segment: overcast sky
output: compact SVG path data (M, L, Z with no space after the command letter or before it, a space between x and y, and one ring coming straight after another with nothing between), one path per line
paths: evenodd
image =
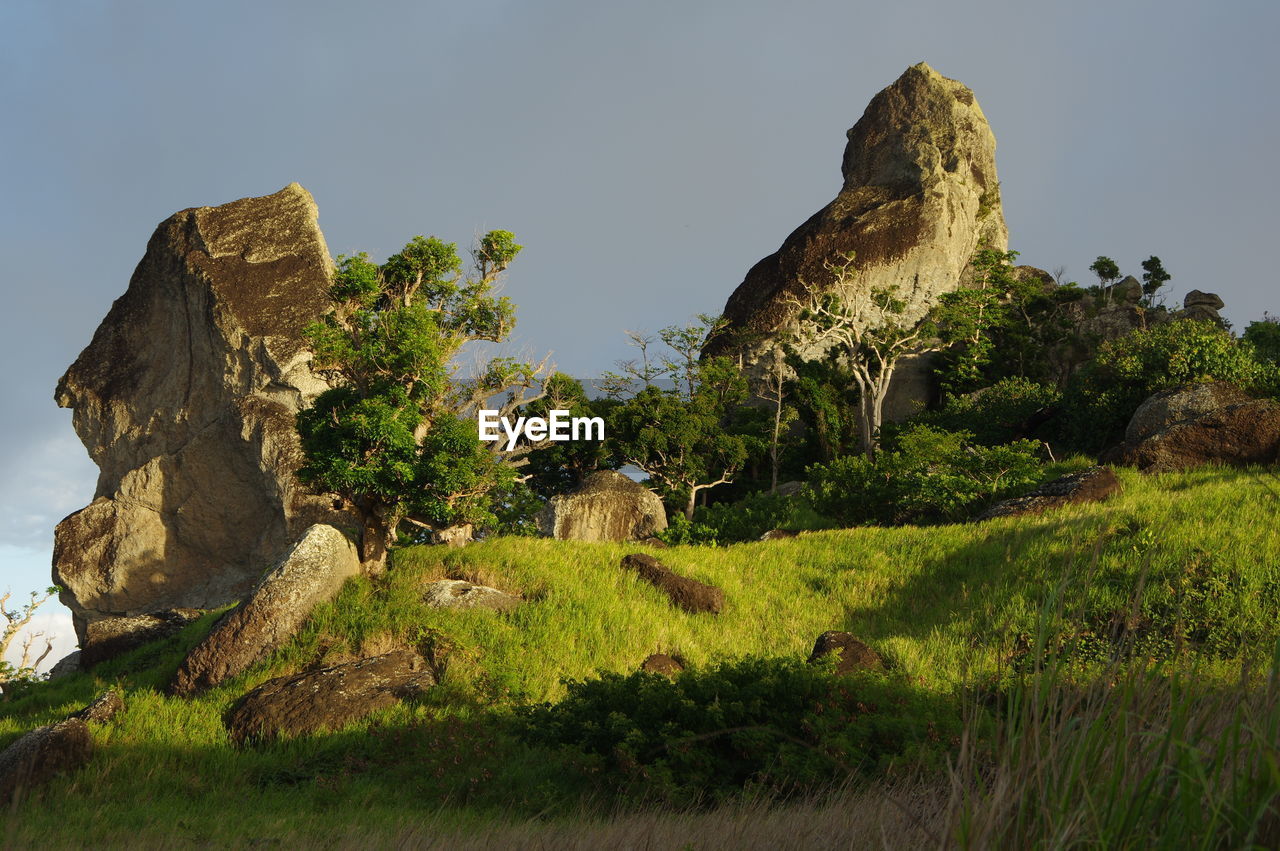
M527 249L510 271L507 292L519 306L518 345L531 352L552 351L561 370L595 376L626 354L625 329L651 330L719 309L750 266L838 192L845 134L875 93L921 59L973 88L999 140L997 160L1012 247L1028 262L1086 282L1093 257L1107 253L1128 273L1152 253L1171 271L1174 301L1193 288L1220 293L1237 328L1280 306L1273 259L1280 181L1277 170L1280 4L1163 2L637 2L35 2L4 0L0 7L0 234L5 309L1 312L0 585L20 592L47 585L53 525L92 497L95 473L52 389L126 285L155 225L176 210L273 192L295 180L314 193L331 252L366 250L381 259L420 232L465 244L487 228L512 229Z

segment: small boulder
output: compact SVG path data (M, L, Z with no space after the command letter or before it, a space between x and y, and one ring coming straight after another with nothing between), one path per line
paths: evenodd
M799 532L793 530L777 529L772 529L762 534L759 539L761 541L769 541L793 538L798 536Z
M685 665L679 657L661 653L654 653L647 657L640 665L640 670L646 672L660 674L671 678L685 670Z
M226 714L225 725L236 744L314 733L321 730L336 729L434 685L435 678L424 658L412 650L397 650L382 655L267 681L246 695Z
M291 638L315 606L335 597L347 579L360 573L360 560L355 548L342 532L331 526L318 524L311 527L276 567L271 570L241 605L227 613L201 643L197 645L180 665L170 685L170 694L187 697L195 695L241 673Z
M178 608L130 616L110 617L89 622L84 630L85 637L83 642L79 664L81 670L87 670L102 662L120 655L148 643L170 637L204 614L204 610L183 608Z
M674 605L690 613L706 613L719 614L723 608L724 594L722 589L674 573L657 559L647 554L638 553L625 556L620 563L623 568L635 571L640 577L668 595Z
M664 541L662 539L655 536L650 536L636 541L638 544L657 549L668 549L669 545Z
M1095 466L1082 471L1064 476L1042 485L1026 495L1002 501L994 505L977 517L978 521L1010 516L1032 515L1071 504L1100 501L1119 491L1120 484L1113 471L1109 467Z
M513 611L521 602L519 598L492 587L481 585L462 580L444 579L427 584L423 596L424 602L429 606L435 608L464 609L482 608L502 612Z
M661 500L653 491L615 471L605 470L592 473L578 490L570 494L552 497L537 517L542 535L564 540L621 542L639 540L653 536L667 528L665 509Z
M861 670L884 670L883 660L877 652L849 632L839 631L827 631L819 636L807 661L811 664L836 653L836 673L845 674Z
M83 709L68 717L98 723L109 723L124 707L123 696L119 690L111 689L98 697Z
M41 785L60 773L75 771L87 764L93 752L92 736L84 720L74 718L37 728L19 738L0 754L0 803L7 803L17 794Z

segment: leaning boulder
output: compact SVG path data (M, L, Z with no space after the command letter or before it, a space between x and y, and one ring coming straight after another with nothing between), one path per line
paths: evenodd
M423 599L427 606L434 608L463 609L486 609L502 612L512 611L520 605L520 599L498 589L461 580L444 579L428 584L423 594Z
M397 650L379 656L268 681L247 694L227 715L225 722L232 739L238 744L339 728L397 702L403 697L425 690L435 684L435 678L422 656L410 650Z
M576 492L553 497L538 515L538 522L543 535L564 540L595 541L635 541L653 536L667 528L665 509L661 500L654 492L616 471L605 470L592 473Z
M100 470L94 502L63 520L55 531L53 578L84 642L88 625L97 620L176 608L216 609L241 597L309 525L338 520L332 500L308 493L294 477L301 460L295 414L328 386L310 367L311 354L302 331L328 310L331 262L310 193L294 183L274 195L181 211L158 225L124 295L116 300L91 341L57 384L56 402L73 410L73 426Z
M8 803L15 795L43 784L59 774L74 771L84 766L90 759L93 749L92 736L84 720L76 717L61 722L40 727L25 734L0 753L0 804Z
M807 661L811 664L834 655L836 660L835 669L838 674L845 674L861 670L882 670L884 666L883 660L878 653L851 633L843 631L827 631L819 636Z
M723 608L724 594L722 589L676 574L651 555L639 553L624 556L620 566L638 573L640 577L666 594L674 605L690 613L704 613L719 614Z
M111 689L101 695L83 709L68 717L103 724L112 721L124 708L124 701L122 693L117 689Z
M1247 398L1229 389L1212 391L1192 386L1171 392L1167 398L1150 400L1141 407L1167 411L1179 399L1186 399L1188 403L1167 417L1183 416L1151 432L1131 421L1129 431L1136 439L1128 440L1110 455L1116 462L1136 467L1146 473L1170 472L1208 465L1244 466L1273 464L1280 460L1280 404L1273 400Z
M179 667L170 685L170 694L191 697L241 673L291 639L315 606L335 597L347 579L360 573L360 560L352 543L336 528L318 524L311 527L286 556L242 603L223 617L204 640L193 649Z
M941 295L959 288L970 276L970 260L981 246L1005 251L1008 240L995 164L995 137L972 91L960 82L944 77L925 63L914 65L872 99L861 117L849 131L842 164L843 186L833 200L790 234L775 253L757 262L730 296L722 312L727 324L707 343L707 354L737 354L751 366L796 324L807 286L830 292L837 280L828 266L852 251L857 272L855 286L868 290L895 287L905 301L905 320L920 320ZM915 401L927 401L929 389L900 382L913 374L924 376L926 369L905 364L886 401L886 418L897 419L916 412ZM804 357L818 357L823 351L803 351Z
M1039 486L1028 494L997 503L978 516L977 520L981 521L1008 516L1034 515L1071 504L1100 501L1119 491L1121 485L1110 467L1094 466L1082 471L1064 476Z

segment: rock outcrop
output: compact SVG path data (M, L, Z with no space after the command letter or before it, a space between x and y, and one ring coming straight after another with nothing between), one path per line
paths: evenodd
M940 295L961 285L975 250L982 245L1005 251L1008 240L995 165L995 138L971 90L921 62L875 96L849 134L842 165L844 184L836 198L793 232L777 252L759 261L729 298L723 312L728 326L707 345L707 354L737 353L753 364L774 336L791 328L799 311L792 299L803 298L806 287L831 288L835 276L823 265L853 251L859 288L895 287L907 303L907 320L922 318ZM891 419L915 413L914 401L925 388L914 387L905 398L893 387L886 403L886 417ZM894 384L924 371L905 364Z
M861 670L883 670L884 664L880 654L849 632L841 631L827 631L819 636L807 661L811 664L834 655L836 673L845 674Z
M653 491L615 471L605 470L592 473L574 493L552 497L539 514L538 521L542 535L566 540L622 542L645 539L667 528L665 509L661 500Z
M520 605L520 599L498 589L462 580L445 579L429 583L423 593L424 602L432 608L465 609L479 608L502 612L512 611Z
M1026 495L1002 501L994 505L978 516L978 521L1011 516L1035 515L1071 504L1101 501L1118 492L1121 486L1113 471L1106 466L1094 466L1082 471L1064 476L1041 485Z
M1107 459L1151 473L1178 471L1205 465L1227 465L1231 466L1270 465L1280 460L1280 404L1272 400L1254 399L1236 387L1222 382L1195 382L1155 394L1139 407L1127 427L1125 442L1107 455Z
M686 665L680 657L662 653L654 653L647 657L641 664L639 670L644 672L660 674L669 677L674 677L686 669Z
M1219 312L1225 305L1221 297L1213 293L1207 293L1197 290L1191 290L1184 298L1182 310L1175 315L1181 318L1196 320L1209 321L1222 325L1223 321Z
M626 556L622 559L621 566L635 572L644 580L666 594L674 605L691 614L705 613L718 614L722 611L724 602L723 589L676 574L654 557L646 554L638 553Z
M379 656L268 681L244 696L227 715L225 723L233 741L240 744L339 728L434 685L435 677L425 660L413 650L397 650Z
M360 561L354 545L336 528L318 524L311 528L285 557L236 608L227 613L181 663L170 685L170 694L188 697L206 690L242 672L292 638L315 606L334 598L347 579L360 573Z
M72 409L75 429L100 470L94 502L63 520L56 529L53 574L83 642L89 622L174 608L212 609L241 597L309 524L335 520L331 501L302 491L293 475L300 461L294 414L327 386L312 370L302 329L325 313L332 266L311 195L295 183L272 195L181 211L159 225L123 296L115 302L88 346L57 384L56 403Z

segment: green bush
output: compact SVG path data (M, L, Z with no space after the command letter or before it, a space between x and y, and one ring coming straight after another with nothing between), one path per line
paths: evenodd
M1267 372L1257 359L1253 347L1243 344L1213 322L1182 320L1138 331L1102 344L1097 353L1070 381L1063 399L1062 437L1074 448L1094 453L1120 440L1131 417L1143 401L1158 391L1191 381L1209 379L1228 381L1256 390L1267 381Z
M1028 490L1045 478L1045 469L1038 458L1039 446L1034 441L1022 440L990 447L973 444L970 433L945 431L925 425L914 425L897 434L897 449L881 453L873 463L860 456L846 456L826 465L810 466L804 494L817 512L846 526L959 521L993 501Z
M1061 394L1054 388L1020 377L1004 378L990 386L972 393L950 397L941 408L921 414L911 421L949 431L970 433L974 442L987 446L997 446L1025 436L1023 426L1039 412L1060 403Z
M828 525L821 516L817 515L802 498L762 492L749 495L738 501L717 503L695 510L694 521L688 521L681 515L673 516L667 530L659 536L671 545L691 544L721 545L758 540L765 532L775 529L801 530L821 528Z
M688 670L673 680L643 671L626 676L608 672L595 680L567 682L568 694L561 702L522 709L523 737L536 744L569 747L593 757L599 770L615 783L672 803L715 802L747 788L784 793L818 789L855 773L880 774L897 764L936 764L959 732L959 713L952 699L927 694L886 675L866 672L836 677L829 668L787 659L750 658L701 670Z

